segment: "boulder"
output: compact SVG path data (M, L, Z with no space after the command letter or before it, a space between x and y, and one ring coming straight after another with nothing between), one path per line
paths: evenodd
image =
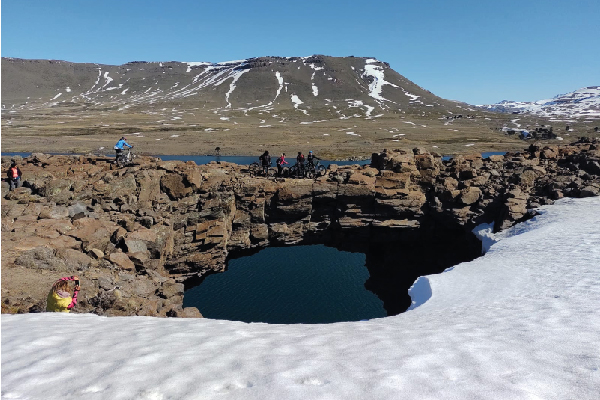
M374 186L377 179L373 176L368 176L358 172L356 172L351 174L348 180L348 184L361 185Z
M39 215L39 219L63 219L69 217L69 209L65 206L59 206L53 205L55 206L51 206L43 207Z
M433 169L438 167L438 166L434 157L430 154L419 154L414 156L414 158L416 166L419 170L424 169Z
M57 249L55 253L57 257L63 260L67 268L71 270L78 271L86 270L93 265L93 259L80 251L72 249L66 248Z
M138 240L144 242L150 254L151 258L158 258L162 259L173 252L173 231L167 226L153 226L151 229L141 228L133 232L127 233L127 240Z
M580 192L580 197L591 197L600 195L600 188L595 186L586 186L581 189Z
M199 310L195 307L184 307L182 311L181 312L177 312L176 317L183 318L203 318L203 317Z
M104 257L104 253L102 250L94 248L90 248L88 251L93 257L97 259L101 259Z
M268 240L269 236L269 229L267 224L254 224L251 229L250 232L250 239L255 242L259 242L263 241Z
M154 202L158 201L160 194L161 185L157 184L164 171L157 171L152 170L148 171L142 171L138 179L139 188L138 195L138 200L140 204L140 207L145 208L143 207L151 208Z
M86 216L88 216L89 213L85 204L81 203L77 203L72 205L67 208L69 217L77 219Z
M366 176L370 177L374 177L378 175L379 175L379 170L375 168L366 166L359 172Z
M115 230L117 230L117 225L110 221L106 221L90 218L80 218L73 222L74 229L67 234L81 241L83 246L83 249L87 251L91 248L95 248L106 251L112 235Z
M15 264L26 268L51 270L55 271L60 270L66 270L67 266L63 260L56 256L54 250L48 247L40 246L23 252L15 261Z
M28 204L32 202L39 202L43 200L40 197L32 194L32 189L27 187L20 187L13 190L7 193L4 197L9 200L13 200L18 202L22 204Z
M184 284L175 282L171 280L163 283L159 290L159 294L163 297L168 299L177 296L183 296L184 292Z
M104 193L104 196L123 203L128 203L137 200L136 196L137 190L137 185L135 177L133 173L129 173L122 176L118 176L113 178L110 182L108 187L108 191Z
M209 220L203 222L196 225L194 232L194 241L198 242L199 240L205 244L216 244L221 243L226 246L227 238L227 230L225 225L222 221L214 220Z
M73 186L73 181L66 179L56 179L50 181L40 189L39 194L44 197L46 197L49 201L54 202L57 204L67 204L73 197L73 192L70 190Z
M462 203L468 205L475 203L480 199L482 194L481 190L477 187L468 187L462 190L461 190L459 198Z
M200 188L202 184L202 175L198 167L194 165L190 168L186 169L183 175L184 178L188 185L194 190Z
M129 253L128 255L130 259L134 264L136 267L140 267L143 268L150 259L147 251L145 252L137 252Z
M125 241L124 241L126 249L128 253L141 253L146 254L148 253L148 249L146 245L146 242L142 240L138 240L129 238L125 238Z
M160 182L160 186L161 190L167 194L171 200L175 200L180 199L186 196L192 192L192 189L184 184L183 177L178 174L168 174L161 177Z
M114 252L116 253L111 253L109 257L109 260L118 267L122 269L129 270L135 270L135 265L125 253Z
M64 248L70 248L76 250L81 250L81 243L74 238L65 235L61 235L55 238L51 237L46 238L33 235L20 236L17 232L11 239L12 243L10 245L12 250L19 251L24 251L31 250L38 247L45 247L53 249Z

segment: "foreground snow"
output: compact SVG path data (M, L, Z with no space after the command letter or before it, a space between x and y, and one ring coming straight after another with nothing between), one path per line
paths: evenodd
M402 399L598 399L600 387L600 198L567 199L543 210L543 215L513 228L480 259L460 265L442 274L421 278L415 288L415 308L399 316L362 322L321 325L269 325L210 320L159 319L146 317L105 318L92 315L35 314L2 316L2 399Z

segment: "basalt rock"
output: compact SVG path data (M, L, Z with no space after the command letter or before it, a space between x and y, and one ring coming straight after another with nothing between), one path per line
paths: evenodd
M396 255L406 261L412 257L415 265L439 242L440 235L467 237L474 226L483 222L494 222L497 231L534 216L535 208L565 196L584 197L600 194L600 143L596 140L583 139L570 145L548 146L532 145L524 151L483 159L480 154L458 156L445 162L440 155L417 148L412 152L389 150L373 155L371 166L331 166L325 176L314 180L250 177L243 166L228 163L201 165L142 157L136 166L117 169L104 157L51 156L36 154L19 161L25 183L24 188L7 193L2 200L3 312L25 312L45 307L45 297L52 282L62 274L80 276L83 288L76 312L93 312L104 315L137 315L199 317L199 311L182 307L184 283L200 279L207 274L224 270L228 257L272 245L322 243L359 251L370 245L370 258L383 263L392 256L383 254L391 247L416 249L417 255ZM23 287L22 280L10 279L11 274L35 277L43 291ZM370 277L369 286L394 279L394 271ZM447 243L438 250L448 251L447 262L461 262ZM380 261L372 249L380 249Z

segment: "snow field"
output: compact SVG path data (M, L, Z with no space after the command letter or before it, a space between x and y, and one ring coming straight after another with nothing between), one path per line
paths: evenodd
M162 319L146 317L100 317L88 314L38 314L2 315L2 398L23 399L74 398L97 399L425 399L596 399L600 388L600 316L597 311L600 298L600 197L583 199L565 199L541 209L542 214L499 235L486 234L490 241L497 241L482 258L424 278L411 290L416 307L402 315L369 321L320 325L271 325L200 319Z

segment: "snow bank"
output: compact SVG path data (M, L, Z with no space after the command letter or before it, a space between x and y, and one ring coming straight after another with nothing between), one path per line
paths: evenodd
M563 199L554 206L543 207L539 216L500 235L484 257L449 269L444 273L419 279L412 290L420 306L394 317L359 322L322 325L272 325L212 320L162 319L147 317L100 317L88 314L50 314L2 315L2 399L80 398L85 399L394 399L596 399L600 388L600 267L600 198Z

